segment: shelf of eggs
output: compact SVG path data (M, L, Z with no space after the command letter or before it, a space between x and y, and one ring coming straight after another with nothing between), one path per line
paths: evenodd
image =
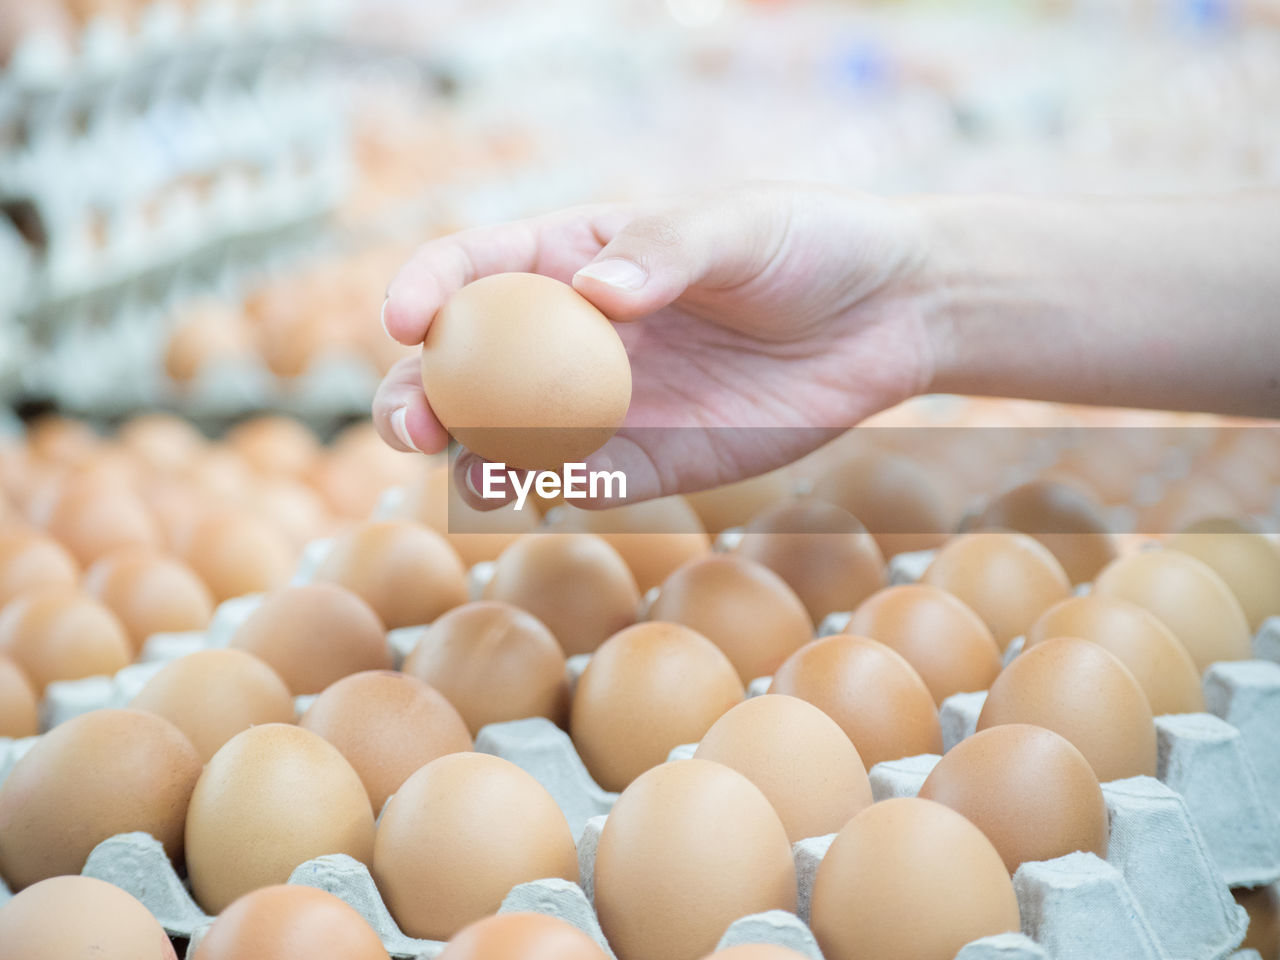
M351 175L343 116L330 81L335 5L263 1L250 3L88 5L60 18L35 16L57 5L32 4L31 18L0 77L0 179L7 208L18 210L29 244L16 325L6 325L14 376L4 378L9 396L32 390L65 402L70 409L124 409L152 399L133 373L165 322L164 306L200 289L225 287L243 269L270 263L277 250L311 243L318 225L344 195Z
M38 596L66 596L78 577L45 536L9 532L0 582L10 592L46 578L62 586L11 599L0 615L0 649L40 688L45 734L10 741L0 766L0 875L19 888L52 873L86 873L134 893L171 934L198 943L215 915L252 888L286 882L328 890L352 905L394 956L435 956L463 923L499 909L559 915L622 959L702 956L720 944L761 941L827 960L863 955L1026 958L1227 956L1246 932L1229 883L1263 935L1277 913L1280 669L1280 555L1268 537L1243 531L1175 538L1148 552L1104 536L1103 506L1131 499L1145 476L1170 496L1148 498L1185 521L1206 513L1265 514L1253 492L1209 479L1252 472L1274 493L1280 448L1267 430L1131 434L1103 455L1051 449L1036 433L858 430L791 470L726 489L598 515L559 506L541 519L504 509L443 535L451 497L445 464L407 466L362 429L345 440L359 468L325 490L358 489L335 529L297 520L293 552L272 555L224 510L195 524L155 487L145 500L180 552L161 566L72 518L125 516L118 487L109 506L75 506L66 490L127 486L129 457L225 497L234 462L251 463L258 485L318 476L314 440L278 420L262 420L211 449L171 419L140 419L108 444L62 422L43 424L6 458L6 489L85 563L95 559L70 612ZM982 424L990 407L937 398L880 423ZM945 530L976 503L973 526L1068 530L1088 536L862 533L849 518L855 512L873 529ZM186 625L148 613L146 596L178 601L183 563L210 592ZM62 476L61 509L36 503L51 475ZM1039 481L994 499L991 493L1031 477ZM371 474L396 491L377 497Z

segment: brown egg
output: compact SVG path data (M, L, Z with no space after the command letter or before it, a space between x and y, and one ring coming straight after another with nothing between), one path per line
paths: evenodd
M844 633L876 639L901 655L919 674L938 705L953 693L986 690L1002 668L999 648L990 631L978 615L954 595L928 584L903 584L878 591L866 599L855 612Z
M673 747L698 742L717 719L744 698L744 689L731 663L715 645L691 629L673 623L647 622L626 629L607 640L592 658L574 690L569 726L573 741L592 776L606 790L621 790L647 769L664 762Z
M1249 530L1241 525L1237 531L1202 532L1195 530L1178 534L1165 543L1166 548L1187 553L1209 566L1225 582L1241 605L1252 631L1256 632L1267 617L1280 615L1280 547L1258 532Z
M1014 637L1024 634L1038 616L1051 605L1070 596L1071 584L1061 565L1046 547L1025 534L997 532L967 533L945 543L924 574L923 581L956 595L982 618L1003 650Z
M32 532L16 532L0 537L0 608L20 593L34 588L52 586L72 587L77 583L79 571L76 562L69 552L54 539Z
M373 852L374 816L361 780L338 750L319 735L292 725L274 723L255 726L234 736L208 761L191 797L186 824L186 856L189 880L197 903L212 915L220 912L243 894L262 887L286 882L296 866L321 855L342 853L368 864Z
M897 797L867 807L840 831L824 858L815 877L811 903L811 927L827 960L860 960L868 957L949 960L966 944L981 937L1020 930L1019 906L1010 878L998 852L978 828L950 808L926 799Z
M294 695L318 693L342 677L362 671L391 669L392 661L383 624L368 603L349 590L332 583L320 582L284 587L265 596L230 638L231 646L252 653L276 671Z
M39 733L38 697L35 689L21 668L9 657L0 655L0 737L19 738L33 736Z
M218 445L210 447L194 459L184 477L216 503L240 503L250 498L258 478L239 454L227 447Z
M1237 903L1247 909L1249 924L1244 941L1240 945L1239 950L1255 949L1263 960L1280 960L1280 887L1273 885L1250 889L1244 888L1233 889L1232 893Z
M129 452L150 470L168 473L184 472L192 459L205 449L208 441L199 430L187 421L173 415L162 413L151 413L133 417L118 429L117 438L124 447Z
M1087 758L1100 782L1141 775L1154 776L1156 768L1156 735L1151 708L1139 684L1119 660L1100 645L1078 638L1056 638L1039 643L1014 659L993 684L976 726L979 731L1003 724L1032 724L1045 727L1065 737Z
M838 634L810 642L791 656L775 674L769 692L797 697L818 707L838 724L854 744L868 771L878 762L923 754L942 752L941 729L937 709L927 686L906 660L885 645L871 639Z
M461 716L441 693L414 677L388 670L357 673L336 681L317 697L299 722L301 726L320 735L336 746L360 776L375 811L381 811L387 800L412 773L441 755L472 750L472 738Z
M102 447L104 442L102 437L87 424L81 421L49 413L26 424L26 441L29 448L35 455L43 459L63 464L83 463Z
M1147 506L1138 512L1135 527L1136 533L1165 534L1182 530L1201 520L1221 516L1231 516L1240 512L1235 498L1223 484L1208 476L1193 475L1179 481L1175 481L1166 488L1157 502Z
M516 912L492 915L472 923L453 937L436 960L609 960L609 956L585 933L566 921L545 914Z
M902 552L930 549L941 544L953 526L951 512L946 505L944 494L932 476L920 466L906 457L878 451L867 451L833 466L814 486L813 495L817 498L840 506L859 520L874 537L885 558Z
M422 347L421 369L425 392L438 419L461 444L486 459L522 468L558 470L565 462L578 462L603 445L622 423L630 402L631 378L627 353L611 322L597 308L567 284L538 274L508 273L483 277L453 294L435 316Z
M451 480L451 470L448 464L430 465L419 479L407 485L400 515L430 527L446 537L468 567L480 562L495 560L524 534L534 532L539 526L539 517L531 510L516 511L513 503L491 511L479 511L465 504Z
M207 649L172 660L149 680L135 697L130 707L163 716L184 733L198 751L202 764L206 762L233 736L251 726L268 723L292 723L296 716L292 694L277 673L256 657L240 649Z
M737 556L717 554L694 561L674 572L663 584L649 614L652 619L680 623L706 636L726 654L744 683L773 673L786 658L813 638L814 626L802 602L781 577L765 566Z
M0 942L5 960L65 960L91 957L95 960L176 960L176 954L166 932L143 904L121 888L101 880L79 876L57 876L30 886L0 908Z
M745 944L728 948L708 955L704 960L807 960L806 955L797 952L774 944Z
M594 867L594 902L603 932L620 960L694 960L712 950L731 922L743 916L773 909L795 912L797 894L795 870L786 831L764 794L741 774L717 763L694 759L662 764L641 775L623 793L608 816L599 840Z
M791 842L838 832L856 813L873 801L871 787L861 758L844 731L817 707L797 698L772 694L748 699L723 714L702 737L694 757L717 762L738 771L759 788L777 812Z
M567 720L568 690L564 655L550 631L531 614L502 602L482 601L462 605L441 616L426 630L405 661L403 669L439 690L458 710L473 735L487 724L541 715L561 725Z
M874 540L850 514L838 507L821 501L811 500L776 507L752 520L737 550L737 555L764 565L779 575L803 602L813 622L818 624L830 612L851 610L886 583L884 560Z
M1155 715L1200 712L1205 709L1200 673L1185 648L1165 625L1143 608L1123 600L1094 594L1065 600L1046 610L1027 633L1027 648L1055 637L1078 637L1100 644L1124 664L1141 686Z
M709 553L712 546L699 518L683 497L671 496L603 510L582 510L565 504L549 529L559 532L578 532L595 533L616 549L631 570L642 593L657 586L673 571L686 563Z
M592 652L607 638L635 621L640 595L634 578L622 557L600 537L590 534L560 534L546 533L523 537L506 549L496 563L493 577L484 589L484 598L508 603L531 612L549 628L567 655Z
M252 593L267 591L285 584L291 575L296 551L280 531L244 511L221 510L210 513L192 525L189 535L179 551L181 557L207 585L216 602Z
M152 547L131 546L119 548L103 556L90 567L85 576L85 590L113 611L124 625L135 652L140 650L148 637L154 633L199 630L207 626L213 612L213 601L208 589L195 573L179 560Z
M918 796L945 804L979 827L998 851L1011 875L1022 862L1048 860L1076 851L1087 851L1106 858L1109 829L1108 813L1100 785L1086 757L1066 739L1046 728L1022 724L1006 724L986 729L962 741L944 755L924 783Z
M206 304L189 309L170 333L165 348L163 363L166 374L179 384L187 384L216 363L245 360L252 355L251 335L240 313L220 304Z
M281 530L296 546L301 547L310 541L329 533L333 525L329 510L319 495L301 482L285 477L269 477L256 484L248 505L255 513Z
M1048 548L1062 565L1072 583L1087 583L1116 556L1115 544L1098 504L1072 485L1043 480L1036 480L1011 489L994 499L970 522L969 529L1000 528L1028 534Z
M478 753L454 753L436 759L413 774L390 800L379 822L372 874L398 926L413 937L448 940L464 927L496 911L514 885L542 878L578 879L577 852L568 824L553 798L532 776L506 760Z
M120 620L104 606L86 595L65 587L52 586L28 591L11 600L0 612L0 653L10 657L22 668L40 695L50 682L113 674L133 661L133 651Z
M357 527L336 539L331 550L316 572L316 580L336 582L360 596L374 609L388 629L429 623L446 611L467 601L467 591L464 568L457 554L441 536L424 526L407 522L373 522Z
M766 510L791 498L793 483L784 471L776 470L733 483L686 495L686 499L698 515L709 534L714 536L730 528L744 526L751 520Z
M320 445L314 433L300 421L285 416L260 416L243 422L229 430L224 442L255 469L265 474L276 474L298 477L309 471L315 464L320 454Z
M388 955L377 934L355 909L331 893L304 885L272 885L246 893L222 911L200 941L191 960L242 960L251 956L257 960L313 960L320 957L342 958L346 960L387 960Z
M1095 587L1096 594L1127 600L1145 608L1163 622L1183 644L1201 672L1216 661L1248 659L1251 655L1251 632L1241 605L1222 578L1203 562L1180 550L1147 550L1121 557L1106 568L1098 577Z
M91 851L100 842L120 832L145 831L161 842L174 864L182 863L184 819L201 764L194 747L178 729L162 718L139 710L99 709L68 720L42 736L16 764L0 787L0 874L14 890L60 874L79 873Z
M132 545L158 545L160 541L159 527L141 499L130 490L84 482L68 481L58 491L53 491L33 510L32 519L63 544L81 564L87 565L118 547Z

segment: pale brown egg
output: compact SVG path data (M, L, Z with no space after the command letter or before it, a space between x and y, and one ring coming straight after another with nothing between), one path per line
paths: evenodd
M491 511L480 511L464 503L451 479L451 470L448 464L429 464L420 477L407 484L400 514L430 527L446 537L468 567L480 562L494 561L510 546L524 534L534 532L539 527L539 517L531 510L517 511L512 503Z
M346 960L387 960L388 954L374 930L353 907L327 891L304 885L272 885L246 893L221 912L199 942L191 960L242 960L251 956L256 960L315 960L320 957L342 958Z
M38 698L36 690L21 668L9 656L0 655L0 737L19 738L33 736L39 732Z
M362 671L390 669L392 662L384 625L369 604L356 594L334 583L319 582L284 587L268 594L231 635L230 645L260 658L281 677L294 695L316 694L343 677Z
M117 438L124 448L142 463L148 470L169 473L181 473L188 467L192 459L205 449L208 441L196 427L179 417L164 413L151 413L133 417L119 428Z
M381 811L388 798L418 769L444 754L471 751L472 737L460 714L440 692L413 676L389 670L358 672L334 682L318 696L298 723L335 745L360 776L375 811Z
M95 960L176 960L176 954L166 932L143 904L121 888L101 880L79 876L56 876L28 887L0 908L0 942L5 960L66 960L91 957Z
M159 545L160 529L141 498L130 490L114 486L100 486L88 481L73 480L66 482L33 509L32 519L65 546L81 564L87 565L116 548L131 545Z
M1245 908L1248 914L1249 924L1244 941L1239 945L1240 950L1257 950L1262 960L1280 960L1280 886L1274 884L1251 889L1237 887L1232 892L1237 903Z
M505 602L526 610L545 623L568 656L592 651L614 633L635 622L640 593L630 569L615 549L596 535L544 533L523 537L504 550L483 593L485 599Z
M27 591L12 599L0 612L0 653L8 655L21 667L40 694L50 682L113 674L133 661L133 651L123 624L110 610L89 596L67 587L51 586Z
M250 498L258 478L240 455L225 445L215 445L197 455L184 475L197 489L220 505L238 504Z
M629 567L642 593L657 586L675 569L710 552L711 544L699 518L683 497L671 496L603 510L582 510L569 505L564 505L549 529L558 532L594 532L617 550Z
M940 545L954 524L943 490L926 470L906 457L879 451L868 451L836 464L816 482L813 492L815 497L841 507L860 521L873 536L886 559L902 552L930 549Z
M457 933L438 956L437 960L609 960L609 956L587 934L564 920L544 914L516 912L497 914L478 920Z
M188 383L214 364L245 360L252 355L251 335L242 314L226 305L209 301L203 301L186 306L177 324L169 334L163 357L164 368L169 377L180 384Z
M540 716L562 725L567 720L568 690L564 655L552 633L535 616L510 605L493 601L480 601L462 605L441 616L423 634L404 662L403 670L433 686L456 707L473 736L488 723Z
M1155 534L1167 534L1182 530L1201 520L1222 516L1232 516L1240 511L1234 496L1219 482L1211 477L1193 475L1183 480L1174 482L1165 489L1158 501L1145 507L1138 512L1135 527L1136 532Z
M663 764L644 773L627 788L609 814L599 839L594 868L594 902L605 937L621 960L694 960L712 950L731 922L743 916L773 910L796 911L796 875L786 830L763 793L740 773L710 761L692 759Z
M37 457L62 464L83 463L102 447L104 439L85 422L49 413L28 423L26 429L26 445Z
M456 552L438 533L416 523L397 521L367 523L339 536L316 572L317 581L332 581L359 595L373 608L388 629L429 623L448 610L465 602L468 598L464 567Z
M574 689L569 732L591 775L606 790L621 790L647 769L664 762L673 747L699 741L717 719L744 698L744 688L730 660L706 638L683 625L649 621L623 630L604 643L592 658Z
M993 684L976 725L979 731L1003 724L1031 724L1045 727L1065 737L1086 757L1100 782L1142 775L1156 775L1156 735L1152 711L1143 690L1125 666L1101 645L1078 638L1055 638L1038 644L1015 658Z
M99 558L85 573L84 590L111 609L124 625L135 652L140 651L147 638L156 633L198 630L206 627L213 613L213 597L203 582L186 564L154 547L134 546L118 548Z
M1248 659L1251 655L1251 634L1248 621L1239 602L1225 581L1206 564L1182 550L1144 550L1119 558L1100 573L1095 585L1096 594L1128 600L1149 611L1165 624L1181 642L1202 672L1216 661Z
M1003 650L1014 637L1024 634L1038 616L1051 605L1070 596L1071 584L1060 563L1046 547L1023 533L984 532L959 535L944 545L924 574L923 581L957 596L982 618Z
M206 765L191 796L185 831L188 875L196 901L208 912L216 915L249 890L286 882L296 866L324 854L344 853L368 865L372 859L375 818L360 778L338 750L318 735L293 725L272 723L246 729L227 742Z
M1116 547L1100 508L1090 497L1071 485L1043 480L1036 480L1008 490L990 502L969 524L969 529L1000 528L1028 534L1048 548L1060 562L1072 583L1087 583L1116 556Z
M1241 605L1252 631L1257 631L1268 617L1280 615L1280 547L1258 532L1237 523L1238 530L1201 531L1196 528L1176 535L1164 544L1169 549L1178 550L1195 557L1208 566L1223 579Z
M942 589L925 584L903 584L881 590L871 595L858 607L844 633L876 639L901 655L919 674L938 705L953 693L986 690L1002 668L999 646L982 619L962 601Z
M942 753L941 729L937 709L927 686L906 660L882 643L863 637L836 635L813 641L794 653L777 671L768 692L798 697L818 707L838 724L853 743L868 770L882 761L929 753Z
M173 863L182 863L184 820L201 765L196 749L176 727L159 716L136 710L99 709L70 719L43 735L17 763L0 786L0 874L14 890L60 874L79 873L91 851L100 842L118 833L143 830L161 842Z
M214 506L227 503L227 499L208 494L186 479L166 477L154 477L143 483L142 493L161 532L161 543L176 554L188 540L194 528Z
M171 722L187 736L205 764L232 736L251 726L268 723L292 723L296 716L293 698L283 680L264 662L244 651L232 649L209 649L188 654L167 664L145 684L130 704L132 708L158 714Z
M216 602L252 593L267 591L285 584L291 576L296 553L295 548L279 530L242 510L216 510L193 524L178 554L205 583Z
M388 488L412 483L421 470L420 456L394 450L379 437L368 421L353 424L338 435L311 472L310 481L332 510L343 517L362 520L371 516Z
M797 698L772 694L751 698L730 709L714 723L701 740L693 757L717 762L738 771L759 788L777 812L791 842L838 832L854 815L873 801L871 788L862 759L844 731L820 709Z
M464 927L496 911L514 885L542 878L579 879L575 842L565 817L550 794L529 774L504 759L478 753L453 753L436 759L413 774L390 800L379 822L373 865L374 878L396 922L408 935L431 939L449 939Z
M320 444L312 430L301 422L289 417L272 415L256 417L242 422L227 432L224 442L256 470L269 475L276 474L294 477L302 476L312 469L320 456Z
M1056 637L1078 637L1098 643L1114 655L1127 667L1144 691L1155 715L1201 712L1205 707L1199 671L1186 649L1167 626L1142 607L1117 598L1093 594L1062 601L1045 611L1032 626L1026 637L1027 648Z
M1006 724L988 728L960 742L944 755L921 787L920 797L945 804L979 827L998 851L1011 875L1022 862L1048 860L1076 851L1087 851L1106 858L1109 834L1108 812L1098 779L1085 756L1065 738L1046 728L1023 724Z
M812 638L815 627L802 602L781 577L763 565L734 555L716 554L693 561L673 573L663 584L649 614L652 619L680 623L710 639L726 654L744 683L773 673L783 661Z
M837 506L817 500L809 500L773 508L751 521L736 551L737 555L764 565L779 575L803 602L813 622L817 625L828 613L852 610L868 596L886 584L885 562L875 541L852 515Z
M840 831L819 866L811 898L810 925L826 960L861 960L868 957L950 960L966 944L981 937L1020 930L1020 910L1011 880L998 851L974 824L944 805L919 798L889 799L866 808Z
M318 493L298 481L285 477L269 477L255 485L254 491L247 504L256 514L279 529L298 547L304 546L311 540L327 535L334 526L329 509Z
M459 443L488 460L528 469L558 469L566 462L578 462L603 445L622 423L632 396L630 366L624 346L610 320L570 286L548 277L524 273L505 273L482 278L458 290L435 315L422 348L421 369L424 388L434 413Z
M708 955L704 960L806 960L805 955L784 947L773 944L745 944L728 948Z
M66 548L50 537L34 532L16 532L0 537L0 607L19 594L35 588L54 586L73 587L77 583L79 572L76 562Z
M708 533L714 536L730 528L743 526L767 509L791 499L794 484L784 471L776 470L737 482L686 495L686 500L698 515Z

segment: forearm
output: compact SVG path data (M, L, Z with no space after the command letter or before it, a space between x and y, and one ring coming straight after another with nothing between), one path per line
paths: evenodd
M931 235L929 323L935 355L934 391L1110 405L1210 411L1237 415L1280 416L1280 193L1267 193L1211 200L1063 200L1032 198L940 198L923 202Z

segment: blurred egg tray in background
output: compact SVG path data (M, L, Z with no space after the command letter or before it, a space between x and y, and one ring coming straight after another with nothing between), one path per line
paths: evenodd
M215 917L246 891L286 882L325 889L352 905L394 957L436 956L463 924L500 909L560 916L621 960L700 958L721 944L772 943L814 960L865 955L1066 960L1127 955L1155 958L1275 958L1280 872L1280 555L1275 538L1280 446L1273 428L1210 418L931 397L894 409L784 471L712 491L594 514L546 501L533 513L466 514L442 461L392 453L360 422L324 445L303 425L279 416L250 419L212 442L176 417L142 415L107 437L66 418L36 420L0 446L0 719L13 737L0 748L0 875L15 890L54 874L82 872L130 891L193 956Z

